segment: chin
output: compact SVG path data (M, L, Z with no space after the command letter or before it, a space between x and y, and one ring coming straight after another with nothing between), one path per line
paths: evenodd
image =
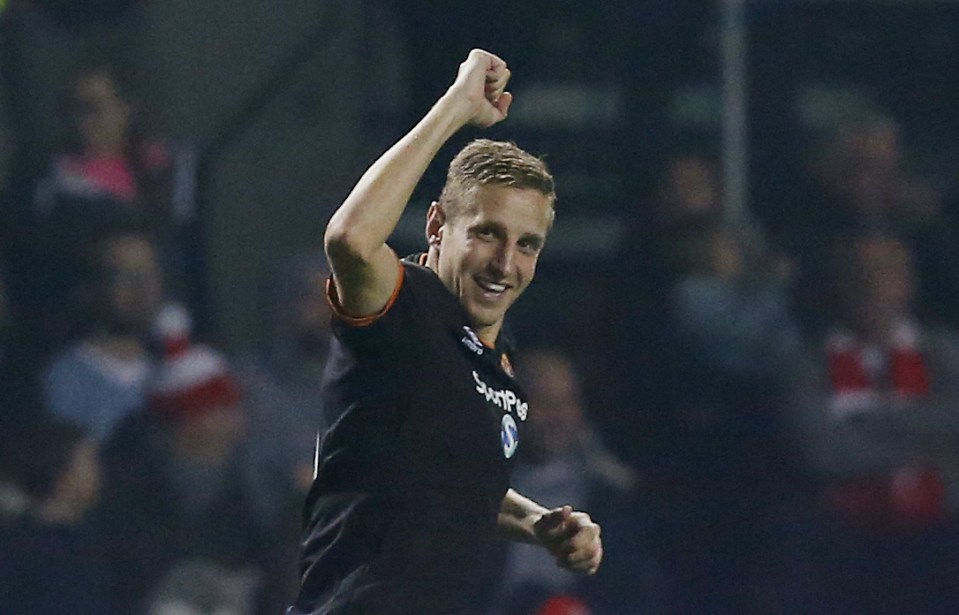
M497 323L503 318L503 314L499 313L492 313L488 310L482 309L469 309L468 307L467 311L473 324L474 328L483 328L491 326Z

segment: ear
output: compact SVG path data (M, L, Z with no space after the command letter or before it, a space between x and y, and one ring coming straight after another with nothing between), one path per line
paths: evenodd
M426 237L431 246L438 245L442 239L443 230L446 220L446 215L442 206L437 201L433 201L430 206L427 214Z

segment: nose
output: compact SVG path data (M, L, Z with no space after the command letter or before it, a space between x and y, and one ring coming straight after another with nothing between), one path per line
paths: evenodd
M515 247L508 244L503 244L497 250L491 262L492 267L499 276L506 277L511 276L515 269Z

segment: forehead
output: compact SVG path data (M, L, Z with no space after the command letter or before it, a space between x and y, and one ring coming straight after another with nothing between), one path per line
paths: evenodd
M535 189L523 188L501 185L480 185L470 190L465 199L465 207L462 216L462 223L469 226L484 223L495 223L516 234L533 234L545 237L551 225L553 214L553 209L551 199Z

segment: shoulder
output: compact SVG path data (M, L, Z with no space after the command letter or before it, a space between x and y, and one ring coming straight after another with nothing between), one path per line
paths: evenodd
M55 385L62 381L88 376L93 370L92 362L88 352L82 343L76 343L59 351L48 360L43 371L44 380L48 386Z

